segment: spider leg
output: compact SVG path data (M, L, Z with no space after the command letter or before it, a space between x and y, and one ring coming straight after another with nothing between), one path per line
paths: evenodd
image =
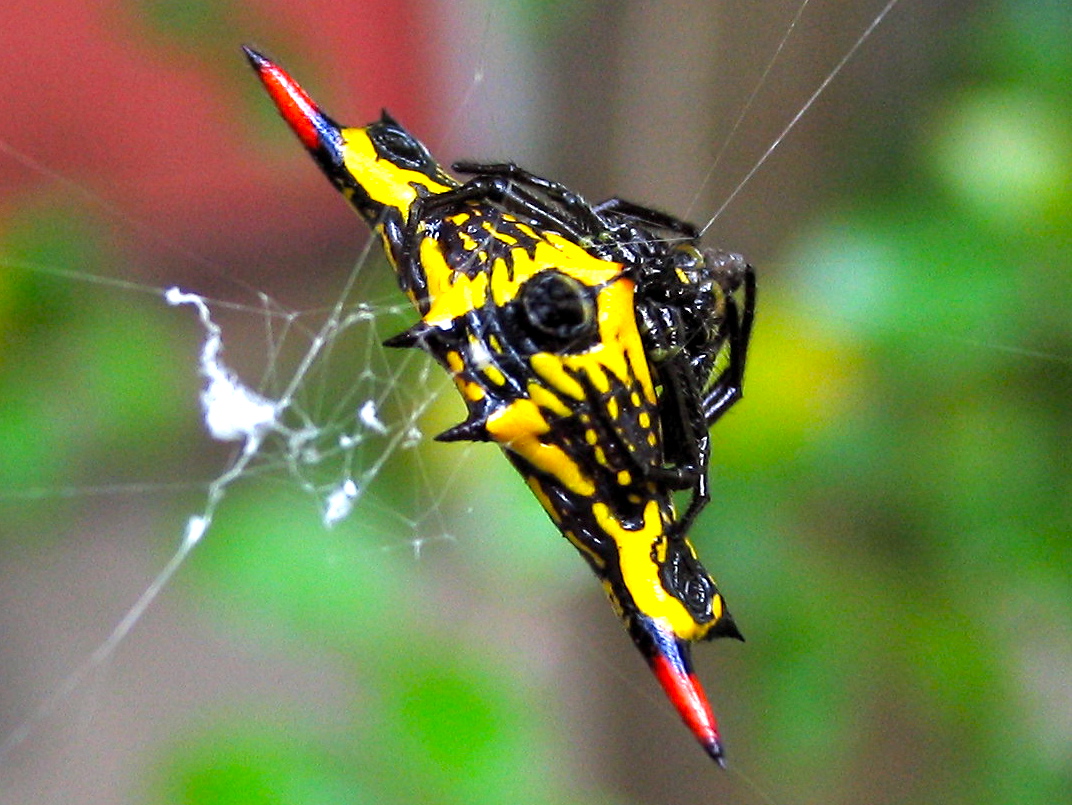
M741 396L745 363L754 317L756 286L754 270L746 263L741 271L738 257L733 263L715 264L712 268L726 268L715 276L725 295L721 339L727 346L729 363L709 389L702 388L703 365L693 365L689 354L674 336L685 329L679 313L655 307L642 308L639 316L647 325L648 353L667 356L653 362L662 387L659 406L665 444L674 444L677 454L669 454L667 465L649 472L649 476L676 489L692 489L689 504L675 524L676 533L684 535L710 500L708 471L711 447L709 429ZM740 304L734 293L743 286Z
M703 427L693 429L698 432L695 443L695 477L689 506L675 524L678 533L685 534L710 500L708 469L710 457L710 440L709 429L743 394L743 376L754 317L756 286L754 269L747 264L740 282L744 285L743 304L739 309L731 289L727 288L725 299L725 337L729 347L729 364L713 386L702 394L697 388L695 375L690 368L685 370L692 381L693 400L700 400L703 419ZM690 409L685 416L695 409Z
M680 424L683 432L680 444L687 445L687 453L681 457L682 461L672 468L676 472L679 488L689 488L691 497L684 514L677 518L674 528L677 534L683 536L688 532L696 518L710 501L708 471L710 459L710 436L699 406L701 395L695 376L688 365L677 364L664 381L664 394L667 389L666 379L673 378L669 384L678 401Z
M703 393L702 407L707 427L711 427L743 394L743 376L754 318L756 283L754 269L748 264L742 278L744 288L743 305L740 309L731 293L725 295L725 319L726 337L729 347L729 364L713 385Z
M422 216L468 202L503 205L505 211L530 220L540 227L554 231L577 241L589 240L593 235L592 226L602 226L584 200L572 193L579 206L574 208L555 198L550 199L562 207L561 214L543 198L525 188L524 184L532 184L542 190L544 184L552 185L556 184L536 177L519 168L515 168L520 177L506 171L497 172L493 169L510 166L478 166L467 163L457 163L454 169L465 172L480 167L493 168L492 172L475 176L456 189L422 197L424 205L418 209ZM422 217L413 215L411 210L410 219L420 221ZM532 177L535 182L527 182L526 177Z
M675 520L673 534L684 537L697 517L710 501L708 470L710 459L710 437L698 407L699 395L698 388L690 369L680 367L663 376L663 394L669 393L678 400L677 425L681 431L677 444L685 451L669 465L657 469L652 476L675 489L689 490L690 496L689 503L683 514ZM669 421L666 410L661 417L664 424ZM669 380L676 375L677 380Z
M652 225L660 229L664 229L681 235L688 239L693 240L699 237L699 230L692 224L661 211L650 208L616 197L611 197L591 207L595 212L601 215L608 212L634 219L643 223Z
M450 207L467 202L497 201L506 197L509 192L509 184L507 180L492 176L481 176L470 180L455 189L433 194L423 193L411 203L408 215L407 228L414 231L430 213L440 212Z
M519 212L530 218L543 228L554 231L582 244L593 239L598 229L593 231L593 226L597 227L600 225L586 213L577 214L575 210L563 205L561 215L550 207L546 200L516 184L510 184L506 195L503 200L508 203L511 212Z
M456 172L476 174L467 184L489 178L505 181L506 191L500 200L511 200L519 203L521 210L542 224L549 223L556 229L565 227L569 235L589 239L606 228L606 223L587 200L561 183L538 176L512 163L488 163L456 162L451 166ZM566 215L562 218L549 212L546 202L537 195L527 191L526 187L535 189L560 206Z
M526 170L513 163L489 163L455 162L451 167L458 172L474 174L476 178L483 176L492 176L502 178L521 185L534 188L544 193L554 201L561 204L579 216L588 216L596 223L603 223L593 214L593 206L581 196L561 183L541 177Z
M683 515L678 518L674 525L675 532L681 536L686 535L697 517L710 501L708 466L710 458L710 437L706 434L697 440L698 452L700 456L694 482L691 489L691 497L688 506Z
M649 352L668 356L653 363L662 388L659 398L659 419L662 424L664 444L671 445L678 452L664 457L669 460L661 467L647 469L648 477L676 489L691 489L691 497L684 515L675 522L675 533L683 536L710 499L707 471L710 453L710 439L702 407L703 394L687 354L673 341L672 334L680 332L683 327L679 311L670 311L672 317L659 316L648 308L641 311L641 318L648 324Z

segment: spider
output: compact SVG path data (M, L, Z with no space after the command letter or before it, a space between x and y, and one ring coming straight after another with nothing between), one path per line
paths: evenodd
M362 128L340 127L279 67L248 48L246 54L283 116L335 186L380 237L401 286L421 319L385 344L424 349L449 371L468 408L468 417L436 438L496 442L557 526L591 566L633 640L689 729L713 758L722 763L722 744L710 705L692 670L689 645L697 640L740 635L720 593L688 539L687 530L708 500L709 428L739 397L754 314L756 284L753 270L740 256L701 248L693 225L615 197L594 206L566 187L510 164L455 163L454 170L472 177L462 183L445 172L420 142L388 115ZM688 507L678 516L673 494L690 490Z
M511 214L571 237L599 258L620 262L636 284L636 312L646 354L655 371L661 388L658 405L664 440L664 465L645 470L658 480L679 489L691 489L692 497L684 514L674 523L678 533L685 534L710 500L708 477L711 426L742 396L743 375L754 316L756 289L755 271L740 255L696 246L700 233L693 224L614 196L594 206L563 184L530 173L513 163L483 163L460 161L452 164L453 171L474 176L456 189L418 199L409 212L412 231L427 214L468 201L500 204ZM717 357L725 350L727 365L716 372ZM734 294L743 288L743 300L739 306Z

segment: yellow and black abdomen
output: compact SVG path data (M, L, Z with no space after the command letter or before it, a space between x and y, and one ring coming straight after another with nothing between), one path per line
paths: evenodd
M451 371L470 411L466 421L446 433L444 437L498 441L558 527L588 560L632 634L640 621L653 622L684 642L715 636L739 636L721 596L687 539L677 529L671 489L651 477L664 462L656 392L636 324L634 286L619 264L596 258L575 244L517 221L510 215L469 205L420 230L423 275L432 278L429 311L408 340L421 343Z

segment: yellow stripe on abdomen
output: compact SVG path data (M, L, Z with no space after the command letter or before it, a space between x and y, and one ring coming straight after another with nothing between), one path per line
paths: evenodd
M678 637L690 641L701 639L711 624L699 624L686 609L683 604L663 587L659 577L659 567L653 558L653 549L658 541L666 538L663 522L657 501L652 500L645 505L642 527L634 531L624 528L604 503L593 504L592 511L601 529L613 539L618 548L621 572L625 586L638 610L652 619L666 623ZM720 600L716 606L716 615L721 605Z

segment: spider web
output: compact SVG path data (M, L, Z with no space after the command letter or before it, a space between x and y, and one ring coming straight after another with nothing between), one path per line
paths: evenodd
M120 291L144 298L190 325L184 358L189 365L182 398L191 418L197 413L206 431L198 449L211 459L178 469L179 480L128 484L111 482L23 488L6 500L60 509L59 503L90 500L113 509L114 520L135 534L169 533L147 566L124 567L125 587L107 605L105 637L74 643L33 691L19 691L20 699L40 702L16 717L0 747L0 775L25 763L31 775L40 767L24 757L34 752L63 754L65 747L106 726L109 697L135 690L122 676L131 631L155 627L146 614L164 607L158 627L162 632L180 631L160 594L180 584L175 575L208 543L236 538L219 527L231 499L250 487L266 489L304 511L332 551L344 540L353 545L360 562L381 562L387 555L418 558L443 543L455 548L459 509L465 534L479 530L481 493L492 499L503 492L483 490L493 479L484 475L498 461L507 484L514 480L493 448L432 444L427 436L456 421L463 409L443 372L418 350L386 351L380 342L414 320L411 307L389 288L389 269L373 243L359 255L341 287L329 291L330 307L285 304L275 292L250 293L239 303L177 287L113 282L87 272L60 281L102 287L108 305ZM62 625L64 607L74 609L114 581L90 574L84 587L34 597L13 578L10 595L57 606L53 620ZM137 509L160 493L179 500L162 522L149 522ZM812 103L813 95L786 127L781 122L764 142L772 143L743 178L748 180ZM696 207L718 217L736 198L740 185L721 193L726 204ZM533 522L553 537L533 505ZM886 10L869 11L872 29ZM34 266L31 271L60 274L51 266ZM842 50L842 65L855 51L855 46ZM303 678L291 668L283 670L291 681ZM470 92L482 92L480 80L471 80ZM754 102L748 97L740 115L746 116ZM717 173L718 155L707 174Z
M453 414L435 411L451 382L434 364L418 351L387 351L379 343L413 317L409 304L398 301L355 300L352 285L370 266L387 273L385 260L372 258L364 251L335 305L325 310L288 310L264 293L256 306L225 302L178 289L138 287L198 325L188 345L192 363L202 389L189 402L199 401L203 429L214 442L202 448L225 468L208 481L131 483L99 481L65 488L24 489L7 497L7 503L17 503L26 515L58 530L72 511L96 511L102 500L112 512L114 530L132 534L169 529L182 535L180 543L147 583L136 578L150 568L113 567L89 585L96 589L142 590L92 651L72 645L73 656L62 657L56 678L37 672L44 689L30 694L40 702L6 731L0 746L0 768L21 769L24 748L30 749L29 779L35 778L38 763L73 740L80 743L108 709L102 698L118 651L174 579L202 538L216 534L216 523L237 488L266 490L305 514L303 529L319 527L337 539L352 540L364 562L383 562L383 551L421 557L428 545L454 541L442 502L458 492L460 467L482 463L466 459L472 448L456 445L454 462L426 456L439 447L427 438L424 429ZM262 369L251 377L228 363L231 336L238 343L257 329L267 350ZM174 495L188 507L184 516L174 510L152 526L136 515L141 502ZM59 628L68 630L79 617L64 609L99 597L90 588L68 598L49 594ZM408 489L384 493L383 470L395 464L394 479L404 473ZM8 594L41 600L13 579ZM113 611L124 606L119 595L98 606ZM59 514L59 522L36 513L40 508ZM73 281L99 282L94 276L76 276Z

